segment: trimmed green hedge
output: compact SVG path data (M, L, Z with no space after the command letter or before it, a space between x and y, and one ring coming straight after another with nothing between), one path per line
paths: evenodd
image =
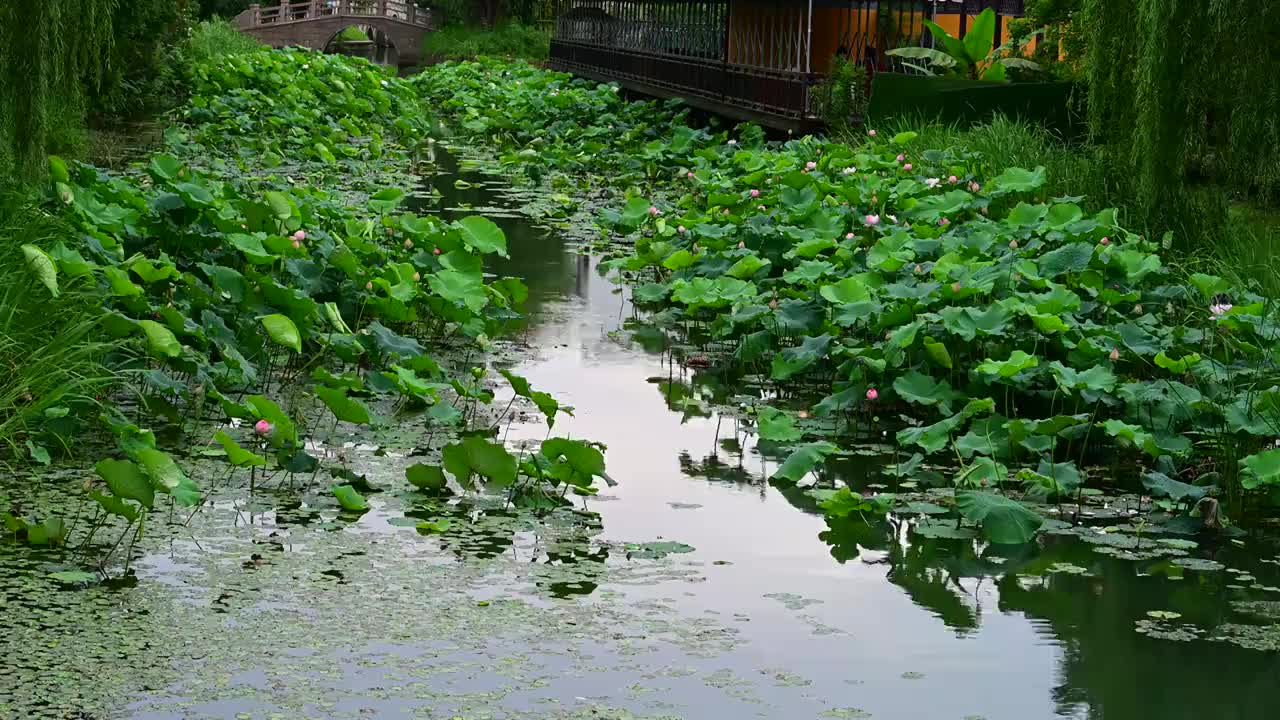
M1080 88L1070 82L993 83L954 78L923 76L882 72L874 75L868 115L877 121L900 116L924 117L944 123L967 126L987 121L997 113L1020 118L1049 128L1068 138L1080 137L1087 131L1082 118L1072 111L1072 97Z

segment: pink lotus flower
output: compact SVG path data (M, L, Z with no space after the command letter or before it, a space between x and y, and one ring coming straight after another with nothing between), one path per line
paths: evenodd
M910 171L913 169L913 165L910 163L906 163L902 168L906 171Z
M271 433L272 429L272 425L265 419L260 419L255 423L254 428L255 433L260 436L265 436Z
M1120 352L1117 348L1113 348L1108 356L1111 361L1118 361L1120 358Z
M745 249L745 243L744 241L740 241L737 247L740 249Z
M686 177L691 179L694 177L694 173L691 171L687 172L687 173Z
M299 241L295 240L293 241L292 242L292 246L295 250L300 249L301 249L301 244Z
M1109 238L1104 236L1100 241L1100 245L1106 246L1110 244L1110 242Z
M649 206L648 212L650 216L654 216L658 215L659 211L655 206Z
M758 197L760 193L758 189L751 189L750 192L750 197L754 198Z
M945 227L949 225L949 220L944 217L939 220L938 224L943 227Z
M406 238L403 243L403 247L407 250L413 248L413 243L411 239Z
M812 170L816 169L817 165L817 163L813 161L810 161L806 163L806 169L808 170Z
M441 255L441 250L438 246L433 249L433 253L436 257L437 256Z
M880 220L879 215L869 214L865 216L865 221L868 226L874 226L879 224Z
M1211 319L1218 319L1233 309L1233 304L1224 303L1221 303L1210 306Z
M851 240L855 239L855 234L852 232L847 232L845 238L847 240Z
M948 179L949 183L954 184L958 183L958 177L954 175L950 175Z
M871 137L876 137L877 133L877 131L873 129L868 131L868 135Z
M898 163L902 163L905 159L905 155L901 154L897 155L896 160Z
M302 241L306 239L306 231L300 229L292 234L292 239L296 241Z
M874 388L869 388L866 392L866 398L870 401L874 401L878 399L878 391Z
M973 192L977 192L981 190L981 185L975 181L971 181L969 185L969 189Z
M951 289L953 293L959 293L962 288L961 283L957 281L952 284Z

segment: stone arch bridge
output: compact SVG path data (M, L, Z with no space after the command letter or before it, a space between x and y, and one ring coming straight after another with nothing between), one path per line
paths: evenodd
M303 0L272 6L253 5L236 17L235 22L241 31L272 47L299 46L323 51L338 33L351 25L371 28L395 46L401 65L416 65L422 57L422 41L425 33L435 28L432 11L418 7L410 0Z

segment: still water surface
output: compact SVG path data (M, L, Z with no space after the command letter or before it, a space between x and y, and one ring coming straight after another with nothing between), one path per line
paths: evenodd
M572 251L563 233L532 222L517 211L530 198L440 152L434 209L451 218L481 211L504 227L512 257L489 270L522 277L530 287L530 317L501 362L576 410L556 423L555 432L605 442L609 472L618 484L586 503L591 512L538 523L476 504L449 510L460 528L468 518L491 530L422 538L411 526L446 512L407 493L370 493L372 511L355 519L338 514L324 488L275 487L251 496L220 473L201 480L216 500L187 527L156 528L139 549L136 587L32 592L41 557L20 552L0 567L0 608L10 628L0 640L0 714L14 717L253 718L780 718L1185 720L1274 718L1278 653L1205 640L1182 642L1139 635L1134 625L1154 609L1179 612L1189 627L1209 628L1234 618L1228 601L1270 597L1230 586L1225 573L1173 572L1168 563L1144 564L1097 555L1086 544L1060 536L1014 550L908 534L904 522L827 524L804 493L765 482L778 460L713 409L716 398L746 390L674 365L662 335L636 333L626 295L598 272L598 260ZM409 421L369 436L330 437L327 452L344 445L350 468L386 488L397 486L422 434ZM1197 552L1276 587L1275 550L1226 544ZM887 459L860 454L832 469L841 480L861 488ZM656 558L628 557L626 543L685 543L694 550ZM547 429L533 421L511 426L508 442L543 438ZM102 705L110 710L77 715L63 709ZM1079 574L1046 571L1053 563L1071 564Z

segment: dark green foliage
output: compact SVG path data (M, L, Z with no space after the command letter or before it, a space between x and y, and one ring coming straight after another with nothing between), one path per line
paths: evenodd
M1153 232L1173 231L1185 249L1221 234L1228 193L1273 202L1280 197L1280 93L1273 78L1280 74L1280 55L1273 40L1280 25L1280 8L1267 0L1244 0L1237 2L1190 0L1085 0L1084 25L1092 42L1088 49L1089 119L1095 141L1108 148L1108 172L1125 194L1135 223Z
M832 133L846 131L865 117L867 109L867 79L866 68L843 57L835 57L831 69L824 81L814 88L813 95L816 112Z
M428 55L443 59L472 59L482 56L495 56L524 59L533 61L546 60L549 54L550 37L546 32L538 28L511 22L492 29L464 26L450 26L431 33L424 40L423 52Z
M1084 60L1088 52L1089 38L1082 21L1083 0L1028 0L1025 5L1024 17L1009 20L1010 31L1014 37L1022 37L1038 30L1042 32L1031 55L1031 59L1059 78L1071 80L1081 80L1084 73Z
M60 128L79 126L87 90L98 86L114 47L114 14L118 0L8 0L0 5L0 148L0 171L16 170L29 177L41 171L45 149L51 134Z

